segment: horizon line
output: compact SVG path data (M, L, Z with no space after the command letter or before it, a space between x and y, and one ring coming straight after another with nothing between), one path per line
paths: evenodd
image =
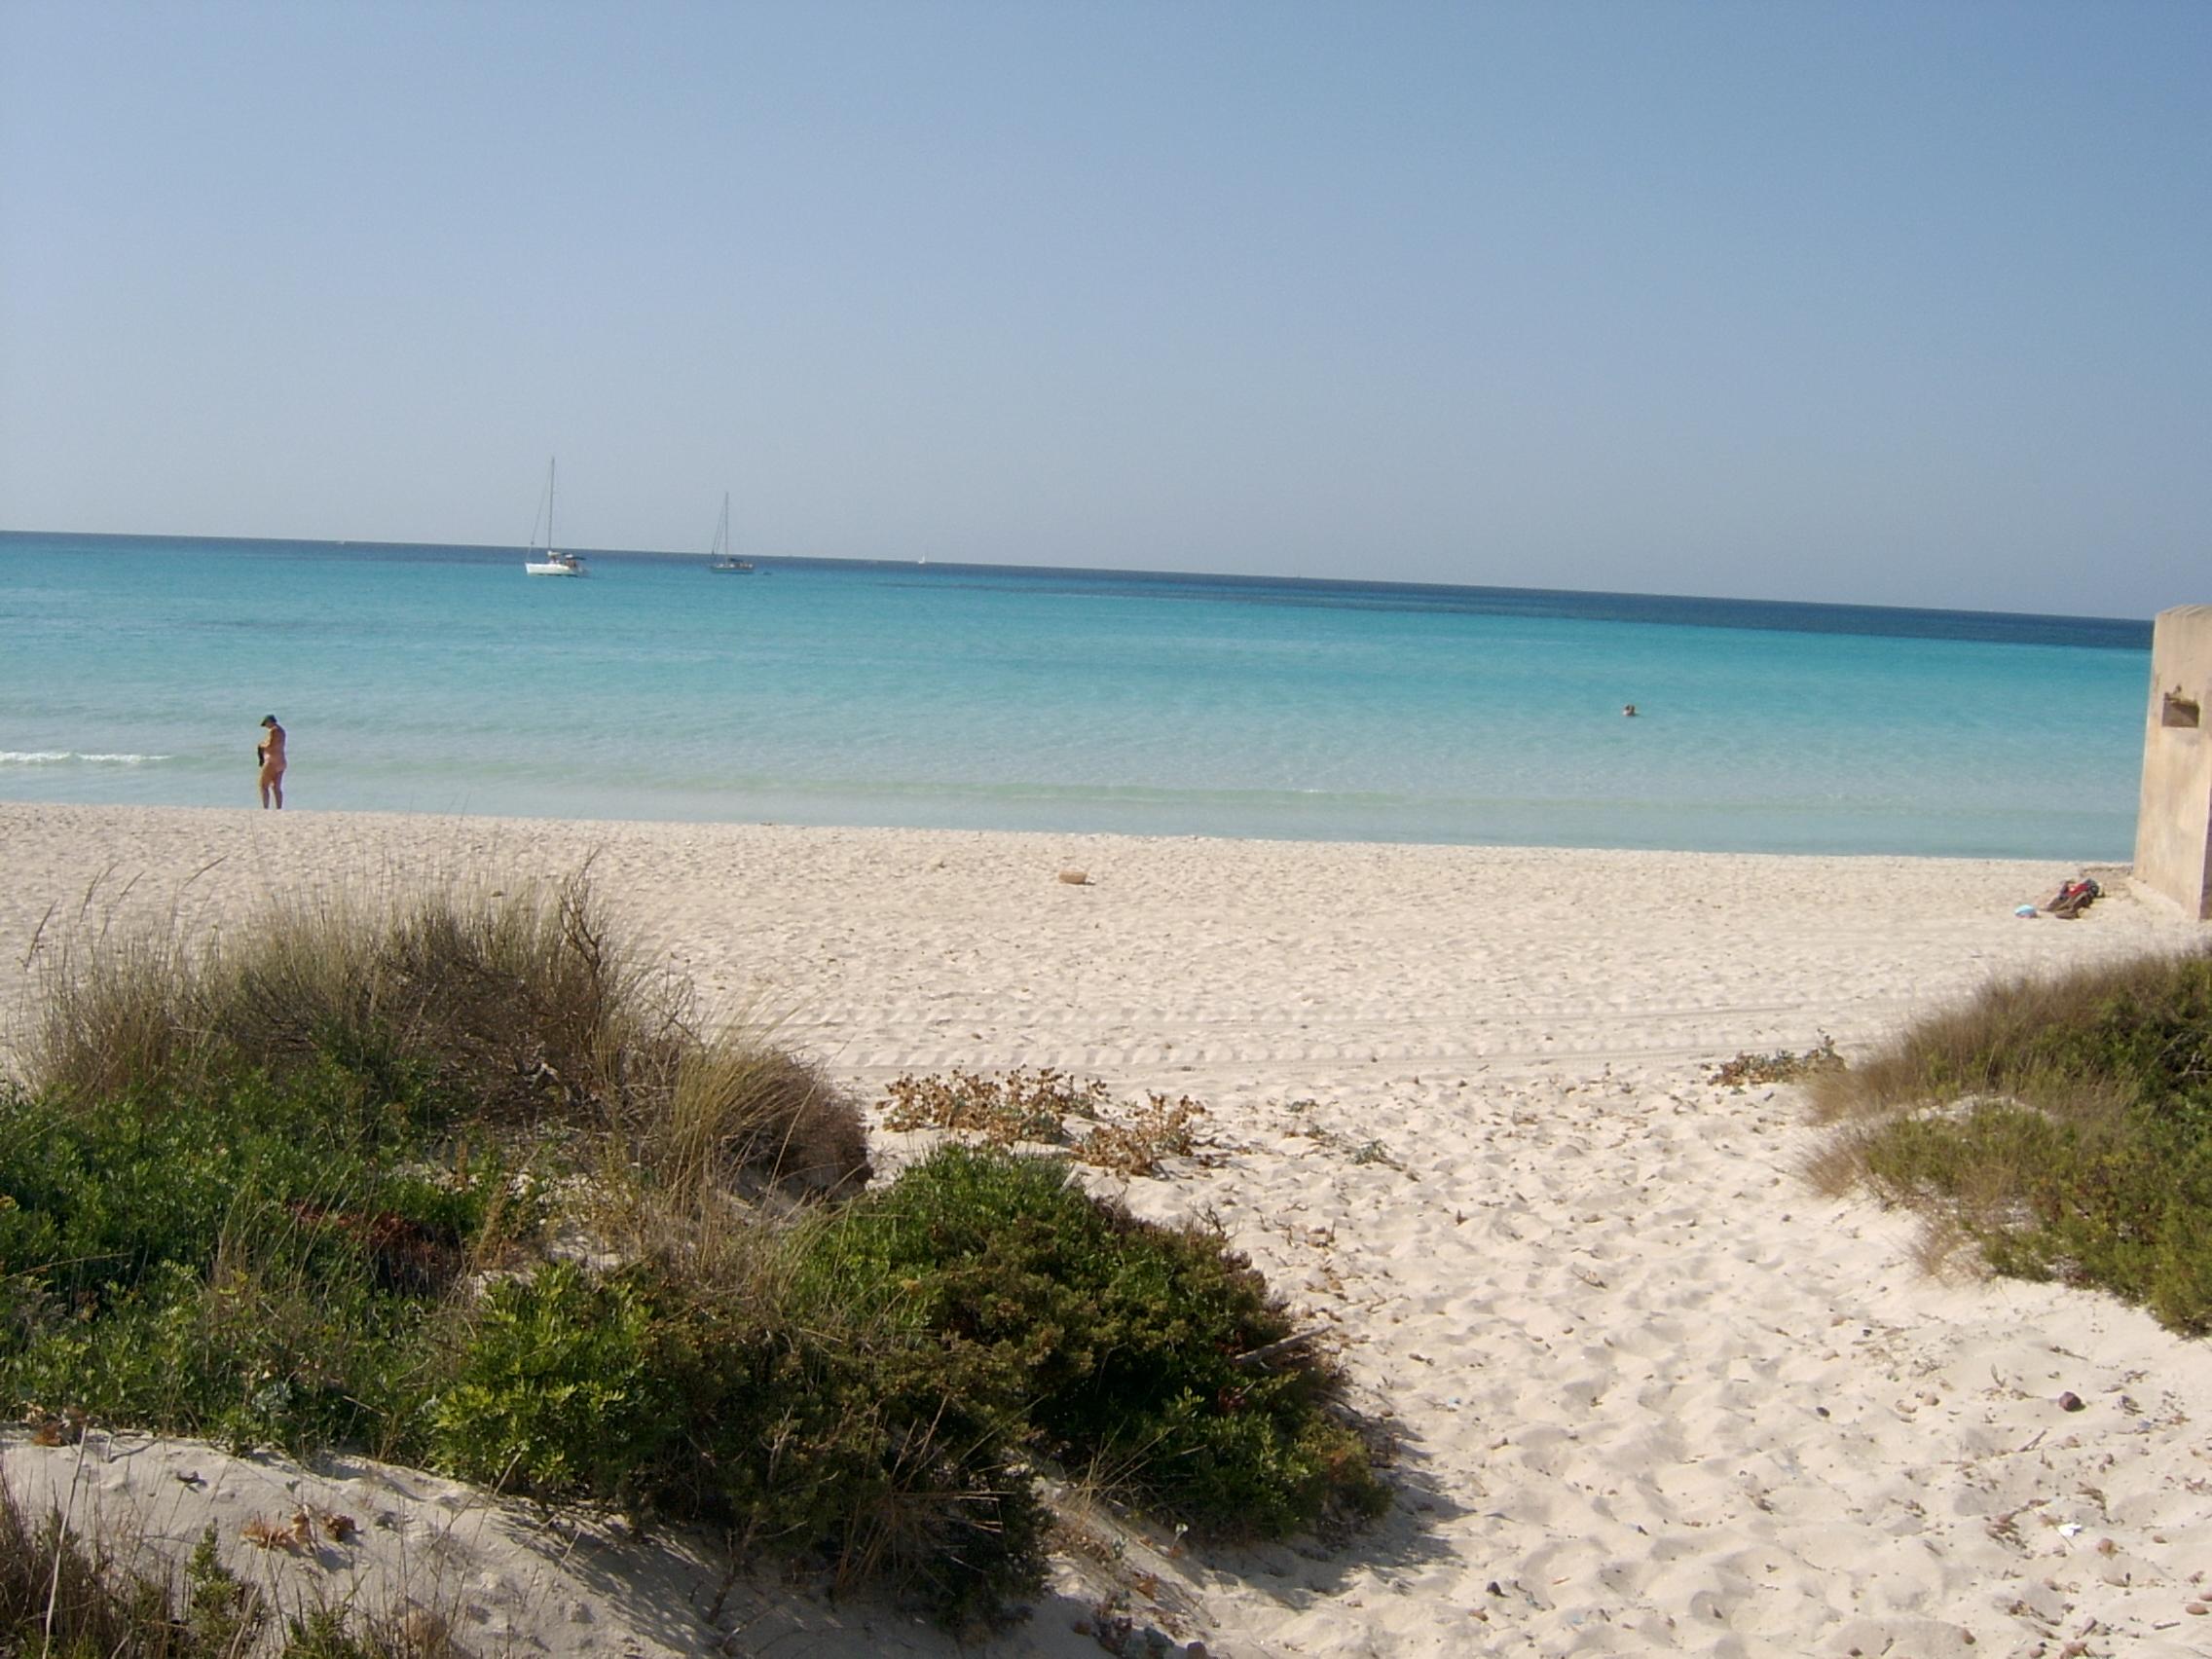
M1381 589L1439 593L1482 593L1761 606L1799 609L1879 611L1931 616L1985 616L2046 622L2151 627L2157 612L2149 617L1993 609L1845 600L1803 600L1723 595L1327 576L1080 565L1038 565L940 558L755 552L745 558L784 564L1054 573L1073 576L1146 577L1172 582L1262 582L1334 589ZM188 541L239 545L266 544L345 548L422 548L488 554L528 553L525 544L420 541L367 538L15 529L0 527L0 536L44 536L111 541ZM711 551L608 547L564 548L585 558L630 558L703 561L716 557Z

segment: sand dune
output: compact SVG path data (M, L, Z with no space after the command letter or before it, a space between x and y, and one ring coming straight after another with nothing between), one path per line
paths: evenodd
M256 894L564 873L589 856L596 883L647 952L693 977L711 1013L763 1016L863 1089L902 1073L1050 1064L1208 1103L1212 1157L1122 1190L1140 1214L1209 1214L1343 1349L1358 1406L1395 1440L1398 1508L1349 1548L1159 1554L1139 1535L1144 1622L1218 1654L2188 1655L2212 1649L2203 1575L2212 1568L2212 1356L2107 1301L2050 1286L1929 1280L1914 1268L1906 1220L1814 1195L1796 1175L1810 1139L1793 1090L1713 1086L1710 1061L1833 1037L1848 1053L1989 977L2193 942L2201 930L2121 889L2076 923L2013 916L2077 869L2043 864L1344 845L0 805L0 1002L20 1028L41 968L69 930L170 916L192 931L245 926ZM29 1492L79 1489L175 1534L203 1516L311 1501L357 1514L375 1569L466 1515L453 1611L469 1650L708 1651L714 1564L594 1530L555 1534L450 1484L347 1464L313 1475L96 1433L75 1452L8 1449L9 1475ZM950 1652L908 1620L742 1588L718 1612L736 1652ZM1083 1631L1101 1569L1073 1558L1029 1625L996 1645L1004 1653L1099 1651ZM357 1569L350 1558L257 1565L330 1588Z

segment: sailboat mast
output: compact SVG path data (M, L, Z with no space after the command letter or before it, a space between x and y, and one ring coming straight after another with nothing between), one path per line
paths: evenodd
M556 461L549 458L547 504L546 516L547 520L547 547L549 555L555 544L553 520L554 504Z

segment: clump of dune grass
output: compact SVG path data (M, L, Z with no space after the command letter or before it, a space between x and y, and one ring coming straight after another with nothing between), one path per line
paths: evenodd
M684 1049L664 1110L656 1115L645 1151L666 1184L681 1191L734 1188L746 1174L764 1172L817 1194L835 1195L858 1189L870 1174L865 1128L851 1101L816 1064L744 1033L725 1033Z
M171 931L146 931L62 943L48 976L43 1015L29 1046L28 1081L39 1094L94 1098L131 1092L191 1098L258 1075L282 1082L318 1075L349 1078L359 1094L438 1122L463 1121L497 1130L611 1131L638 1158L679 1178L703 1173L725 1180L737 1165L832 1189L865 1169L865 1134L855 1108L818 1072L756 1040L700 1034L689 987L623 946L584 870L559 882L502 892L448 886L387 902L326 896L277 901L219 943L195 949Z
M1843 1070L1825 1070L1809 1080L1816 1110L1833 1126L1810 1172L1830 1193L1862 1185L1886 1201L1913 1206L1926 1218L1925 1254L1936 1263L1964 1247L1996 1272L2098 1286L2146 1307L2170 1327L2195 1334L2212 1324L2212 950L1992 984L1965 1005L1918 1021L1884 1049Z
M473 1116L523 1123L590 1105L617 1111L632 1094L666 1087L679 1060L690 1012L684 988L621 951L584 872L558 883L507 893L446 887L382 902L341 895L276 899L218 942L200 947L158 928L63 943L48 974L43 1019L32 1036L28 1070L34 1088L93 1094L133 1087L185 1089L257 1071L281 1076L332 1058L375 1085L464 1100Z
M837 1584L889 1583L960 1630L996 1623L1043 1581L1042 1458L1109 1470L1137 1502L1202 1531L1273 1537L1388 1501L1335 1404L1336 1373L1295 1337L1256 1274L1214 1235L1149 1227L1069 1186L1067 1165L951 1146L871 1194L862 1119L823 1071L749 1031L700 1032L685 987L626 952L581 878L507 894L441 890L397 903L279 905L215 949L152 933L62 949L27 1088L0 1086L0 1406L70 1433L90 1420L308 1454L337 1446L446 1470L549 1505L582 1499L714 1525L740 1550L822 1569ZM1156 1097L1105 1150L1130 1170L1188 1145L1197 1105ZM998 1092L999 1105L1090 1115L1105 1088L1040 1073ZM370 1652L343 1629L311 1619L285 1638L297 1659ZM132 1651L117 1632L83 1650Z

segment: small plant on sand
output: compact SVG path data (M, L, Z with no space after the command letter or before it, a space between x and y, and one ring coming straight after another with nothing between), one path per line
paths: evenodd
M1911 1204L1930 1220L1930 1254L1940 1257L1949 1241L1971 1245L1994 1272L2098 1285L2145 1306L2172 1327L2194 1334L2212 1327L2212 952L2087 969L2054 978L1997 983L1961 1008L1918 1021L1879 1054L1815 1080L1815 1103L1834 1127L1812 1172L1831 1192L1862 1183L1886 1201Z
M1186 1096L1172 1100L1155 1091L1124 1117L1100 1122L1074 1146L1077 1161L1130 1177L1160 1175L1162 1158L1192 1155L1198 1143L1198 1120L1205 1115L1205 1107Z
M929 1128L972 1133L991 1145L1005 1146L1022 1142L1055 1144L1066 1139L1065 1117L1095 1119L1112 1100L1108 1086L1101 1080L1081 1081L1052 1068L1017 1068L999 1075L971 1073L957 1067L947 1074L919 1077L904 1074L886 1088L884 1127L901 1132Z
M1708 1083L1738 1089L1751 1086L1800 1083L1825 1073L1843 1070L1845 1063L1835 1048L1833 1038L1823 1032L1819 1045L1803 1051L1778 1051L1766 1053L1740 1051L1733 1058L1708 1066Z
M956 1068L946 1075L903 1076L887 1088L883 1125L895 1131L934 1128L969 1135L986 1146L1010 1147L1021 1144L1067 1145L1077 1161L1128 1176L1158 1176L1162 1158L1190 1155L1199 1143L1197 1123L1206 1108L1186 1096L1174 1100L1160 1092L1150 1092L1140 1106L1118 1108L1109 1085L1099 1079L1081 1080L1052 1068L1017 1069L1000 1075L975 1074ZM1086 1132L1072 1136L1066 1121L1072 1117L1091 1124Z
M1372 1165L1379 1164L1403 1170L1403 1166L1391 1155L1386 1145L1379 1139L1371 1139L1352 1151L1351 1161L1357 1165Z

